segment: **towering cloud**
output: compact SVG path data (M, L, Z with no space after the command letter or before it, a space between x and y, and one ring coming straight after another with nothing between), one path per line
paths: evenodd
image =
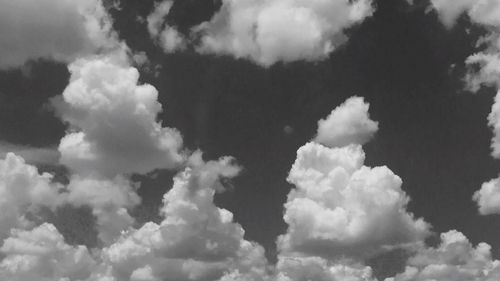
M70 126L70 131L61 141L59 147L61 154L61 163L80 175L89 175L114 176L119 174L146 173L156 169L176 167L184 158L179 154L179 150L182 146L182 139L178 130L164 127L156 119L158 114L163 108L157 100L158 92L153 86L146 84L138 84L139 72L134 68L115 60L111 57L95 57L86 59L79 59L70 65L71 79L61 98L56 103L57 111L62 119Z
M372 168L363 165L365 157L361 144L367 142L378 129L377 123L369 119L368 112L369 105L360 98L351 98L335 109L329 117L320 121L316 141L320 140L331 147L315 142L308 143L297 150L297 158L288 176L288 181L297 187L289 193L285 208L284 220L288 225L288 231L278 238L278 247L280 251L278 269L281 273L281 280L371 280L371 269L351 262L356 261L362 262L366 258L386 250L409 244L419 244L428 233L429 225L421 219L416 219L405 210L409 199L401 188L402 180L385 166Z
M216 280L264 280L266 276L266 263L263 247L243 239L244 232L240 225L233 222L232 214L228 211L215 206L212 200L217 190L221 190L220 177L228 178L233 177L239 172L239 167L235 166L231 158L222 158L218 161L202 162L200 154L195 154L189 167L174 178L174 187L163 196L164 205L161 212L165 219L159 224L147 223L138 230L130 231L114 244L103 250L102 256L105 263L104 269L111 268L111 270L96 273L96 276L106 276L120 280L201 280L205 281Z
M373 13L372 0L357 0L353 1L343 0L274 0L270 1L260 0L223 0L222 8L208 21L195 28L201 36L201 44L198 49L201 53L207 53L231 55L237 58L249 59L263 66L269 66L279 61L288 62L300 60L315 61L326 57L341 44L346 41L344 30L362 21Z
M118 44L111 28L111 21L100 0L50 0L46 1L30 0L0 0L0 69L22 66L27 60L50 59L63 62L71 62L76 58L94 53L102 49L111 48Z

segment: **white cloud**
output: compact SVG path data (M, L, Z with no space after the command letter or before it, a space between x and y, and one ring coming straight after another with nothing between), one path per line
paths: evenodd
M3 245L0 249L0 252L5 256L0 263L0 279L12 281L34 281L32 280L45 281L64 280L70 281L83 280L90 276L93 267L95 263L86 247L82 246L71 246L66 244L63 237L53 225L46 223L30 231L14 230L9 238L4 241Z
M473 198L477 203L479 208L479 212L483 215L500 214L500 178L496 178L489 181L483 184L480 190L476 191Z
M386 281L427 281L431 280L436 281L490 281L499 280L500 276L500 261L491 259L491 247L485 243L481 243L474 247L462 233L453 230L446 233L441 234L441 244L436 248L428 248L422 247L414 256L409 259L407 268L403 273L399 274L392 278L387 278Z
M21 66L29 60L34 60L42 58L65 62L70 62L79 57L95 53L101 49L114 48L117 44L111 25L111 21L100 0L50 0L46 1L30 0L0 0L0 69L12 68Z
M182 146L182 139L180 133L174 129L164 127L157 120L157 116L162 110L161 104L157 101L158 93L154 87L148 84L138 84L139 73L136 69L109 56L80 59L72 63L69 67L71 74L70 82L60 99L55 102L58 113L61 117L70 127L68 134L61 140L59 147L61 154L61 163L65 165L78 174L83 175L95 174L112 177L119 174L146 173L156 169L171 168L175 167L183 161L183 157L178 153Z
M369 116L369 104L364 102L364 99L360 97L351 97L345 101L342 105L334 109L326 119L321 119L318 123L318 132L315 141L320 143L329 147L341 147L350 144L364 144L372 138L378 130L378 122L372 121Z
M467 13L469 17L473 22L485 25L491 25L496 26L500 25L500 3L496 0L430 0L433 7L438 13L443 23L448 27L452 27L460 15Z
M40 174L36 167L26 164L23 159L9 152L4 159L0 160L0 240L6 238L9 234L10 229L28 227L30 223L25 216L28 212L35 211L40 207L45 207L54 208L61 204L63 199L58 193L62 186L52 183L52 175L46 173Z
M364 166L365 155L360 144L368 141L378 128L378 124L368 118L368 104L364 103L362 98L351 98L335 109L327 119L319 122L318 139L333 147L331 148L315 142L308 143L298 149L296 160L291 169L287 180L297 188L290 190L285 207L284 221L288 224L287 233L279 237L278 246L282 254L294 252L333 259L341 257L365 258L390 248L420 242L428 233L430 226L421 219L416 219L406 209L409 198L401 188L402 180L385 166L372 168Z
M279 61L288 62L300 60L314 61L326 58L335 49L346 40L345 29L363 21L367 17L371 16L373 12L371 0L359 0L355 1L339 0L274 0L270 1L258 0L224 0L221 8L210 21L202 24L194 29L201 37L201 44L198 48L198 52L231 55L238 58L246 58L264 66L269 66Z
M187 46L184 38L175 28L168 25L164 22L167 15L168 15L173 4L173 1L167 0L154 5L156 6L153 11L147 18L147 25L149 33L152 38L158 42L165 52L172 52L183 49Z
M491 142L492 156L497 159L500 159L500 33L497 31L500 26L500 2L496 0L460 0L457 4L457 1L445 0L433 0L432 3L442 17L445 24L449 26L453 25L457 17L462 13L467 13L472 22L483 26L489 31L489 35L482 37L477 44L485 46L484 50L468 57L465 63L470 67L469 72L465 77L469 90L476 92L483 86L495 87L498 91L494 100L490 114L488 116L488 124L494 133ZM499 179L497 178L483 184L481 189L474 194L473 199L478 204L480 213L484 215L498 213L500 213L500 190L498 186Z
M357 257L368 257L378 252L409 243L420 242L428 233L429 225L421 219L416 219L405 210L409 199L401 188L402 180L385 166L372 168L363 166L365 156L360 145L351 145L340 148L328 148L316 143L309 143L298 149L296 160L289 174L288 181L297 187L289 193L285 208L284 220L288 225L288 232L279 238L279 248L284 252L298 252L330 258L344 256Z
M120 280L163 280L167 279L178 280L229 280L233 277L237 280L263 280L266 275L266 262L263 247L243 239L244 232L240 225L233 222L232 214L228 211L215 206L213 200L216 190L220 188L219 177L233 177L239 172L239 168L233 164L232 158L222 158L218 161L202 162L200 154L195 154L191 160L192 166L175 177L173 188L164 195L164 205L161 212L165 219L159 224L149 222L139 229L130 231L122 236L117 242L103 250L102 255L105 264L104 268L111 268L107 273L98 272L94 275L108 276Z

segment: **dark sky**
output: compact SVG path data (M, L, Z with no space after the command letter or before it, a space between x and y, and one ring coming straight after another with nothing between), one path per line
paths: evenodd
M136 19L151 13L153 1L129 0L122 3L122 11L113 13L116 30L133 50L146 52L153 63L162 66L158 76L144 72L140 78L158 88L164 109L161 118L165 125L178 128L182 132L186 146L192 150L200 148L208 159L232 154L245 169L233 182L234 188L218 196L217 204L232 211L245 230L247 238L262 243L271 258L275 250L275 238L287 228L283 220L283 204L291 187L285 180L299 147L313 137L319 120L351 95L363 96L370 104L371 119L379 121L380 129L375 139L365 146L368 166L386 165L403 179L403 188L412 199L408 209L432 224L436 233L454 229L461 231L474 243L484 241L492 245L495 257L500 257L500 241L497 234L500 227L500 216L478 216L477 207L470 197L484 182L496 176L500 170L500 164L491 158L489 146L491 135L486 118L491 106L494 90L483 90L476 94L465 91L462 80L465 73L464 61L475 49L475 42L482 32L463 19L452 29L446 29L424 2L411 6L400 0L377 0L377 10L373 16L348 32L351 39L323 62L278 64L266 69L244 60L236 60L230 57L203 56L189 50L173 54L164 54L148 37L145 25ZM0 72L0 140L36 146L56 146L65 128L46 105L49 98L60 94L67 84L69 76L65 66L47 62L35 62L20 70ZM219 5L209 0L178 0L175 4L167 22L185 32L192 26L210 18ZM150 219L155 216L164 192L171 184L171 172L166 172L153 179L145 179L140 192L145 203L134 213L141 219Z

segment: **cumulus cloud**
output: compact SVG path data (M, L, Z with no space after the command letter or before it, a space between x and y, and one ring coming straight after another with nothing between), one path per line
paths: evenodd
M351 97L345 101L342 105L333 110L329 116L325 119L321 119L318 123L318 132L315 141L320 143L329 147L342 147L351 144L364 144L372 138L378 130L378 122L372 121L369 116L369 104L364 102L364 99L360 97Z
M52 224L45 223L29 231L19 230L13 230L11 237L5 240L2 247L0 248L0 252L5 256L0 263L0 279L14 281L30 281L37 280L44 281L65 280L69 281L84 280L90 276L92 268L94 267L95 263L86 247L82 246L71 246L65 243L64 238Z
M404 272L391 278L388 278L384 281L426 281L430 280L437 281L491 281L500 279L500 261L491 259L491 247L485 243L481 243L474 247L462 233L454 230L441 234L441 242L439 246L435 248L430 248L422 247L414 256L409 259L407 268Z
M288 225L288 232L279 238L279 248L283 253L296 252L329 258L346 257L365 258L378 252L394 247L421 241L428 233L429 225L421 219L416 219L406 209L409 198L401 188L402 180L385 166L372 168L364 166L365 155L360 144L366 142L377 129L377 123L369 119L367 113L368 107L361 98L351 98L334 110L328 118L319 122L318 135L334 148L327 147L315 142L308 143L297 150L297 157L288 176L288 181L297 187L289 193L285 208L284 220ZM333 132L326 129L331 127Z
M233 164L232 158L222 158L218 161L200 162L200 157L196 156L192 163L199 163L189 167L174 178L173 188L164 195L161 212L164 218L160 224L149 222L139 229L130 231L122 236L117 242L101 251L104 264L102 272L96 271L95 276L105 276L119 280L201 280L205 281L216 280L263 280L266 276L266 261L263 248L257 244L243 239L244 232L240 225L233 222L233 216L229 211L216 207L213 202L214 195L220 187L219 177L233 177L239 172L239 168Z
M165 17L168 15L173 4L173 1L167 0L156 4L155 3L155 8L147 18L147 25L150 36L162 47L165 52L173 52L177 50L185 49L186 43L184 37L173 27L165 23Z
M36 167L26 164L22 158L9 152L4 159L0 160L0 240L5 239L12 228L21 228L28 227L31 223L26 216L29 212L35 211L41 207L55 208L60 205L63 199L59 193L62 187L60 185L52 183L52 175L45 173L40 174Z
M456 21L462 14L466 13L473 22L485 25L500 25L500 3L495 0L430 0L433 7L438 13L443 23L448 27L452 27Z
M21 66L29 60L44 59L50 59L63 62L70 62L77 58L91 54L103 49L114 48L118 43L112 30L111 21L100 0L51 0L47 1L29 0L0 0L0 69L4 69Z
M483 184L480 190L476 191L473 198L477 203L479 208L479 212L483 215L500 214L500 178L496 178L489 181Z
M263 66L269 66L279 61L288 62L301 60L314 61L325 58L341 44L347 40L343 30L361 22L373 14L372 0L357 0L353 1L343 0L274 0L270 1L258 0L223 0L221 9L208 21L195 28L195 32L201 36L201 44L198 48L198 52L231 55L237 58L249 59Z
M97 220L97 229L100 240L109 245L117 239L123 231L129 229L135 221L128 213L127 210L140 204L141 200L137 194L134 185L128 180L120 176L110 180L104 179L82 178L78 176L74 176L67 187L68 193L66 202L76 207L85 206L90 206Z
M84 175L100 175L110 177L120 174L145 173L158 169L176 167L184 158L178 153L182 146L182 139L180 134L177 130L162 126L157 120L157 116L162 110L161 104L157 101L158 93L154 87L148 84L138 84L139 73L136 69L107 56L100 56L77 60L69 66L71 75L70 82L60 98L54 103L60 117L69 125L70 129L67 135L63 137L59 145L59 150L61 154L61 162L77 174Z

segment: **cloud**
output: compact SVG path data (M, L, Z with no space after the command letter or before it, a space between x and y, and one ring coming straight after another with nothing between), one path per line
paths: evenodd
M288 225L287 233L278 238L278 247L282 253L294 252L333 259L340 257L365 258L390 248L420 242L428 233L430 226L421 219L416 219L406 209L409 198L401 188L402 180L385 166L372 168L364 166L365 155L360 144L366 142L377 129L377 123L368 118L368 105L360 98L352 98L335 109L327 119L319 122L318 136L330 135L323 137L333 148L327 147L315 142L308 143L298 149L297 156L287 180L296 187L290 191L285 206L284 220ZM334 129L333 133L325 129L330 126Z
M258 0L243 0L239 1L223 0L221 9L213 17L210 21L203 23L194 29L196 34L201 35L201 44L198 48L199 52L234 56L236 58L245 58L263 66L269 66L279 61L288 62L301 60L312 61L320 60L325 58L340 45L346 41L344 30L363 21L367 17L371 16L373 12L371 0L358 0L354 1L340 0L274 0L270 1Z
M450 28L454 25L456 21L462 14L466 13L473 22L485 25L492 25L496 26L500 25L500 3L495 0L430 0L433 7L438 13L440 18L445 25Z
M172 52L186 48L186 43L185 39L175 28L170 26L164 22L167 15L168 15L173 4L173 1L168 0L155 4L155 8L147 18L147 25L150 36L162 47L165 52Z
M305 280L324 281L375 281L376 279L372 277L372 272L370 267L358 265L348 265L330 262L324 259L317 257L288 257L280 256L277 266L277 276L276 281L301 281Z
M84 280L90 276L93 267L95 263L86 247L82 246L71 246L65 243L64 238L53 225L45 223L29 231L19 230L14 230L9 238L4 241L0 251L5 256L0 263L0 279L14 281L30 281L37 280L41 281L68 280Z
M384 281L426 281L430 280L437 281L491 281L500 279L500 261L491 259L491 247L485 243L481 243L474 247L462 233L454 230L441 234L441 244L435 248L430 248L422 247L414 256L409 259L407 268L403 273L399 274L392 278L388 278Z
M70 62L77 58L94 53L102 49L113 48L117 45L116 35L112 31L112 23L100 0L52 0L48 1L28 0L0 0L0 69L6 69L21 66L29 60L48 59L64 62Z
M76 207L85 206L91 207L93 213L97 219L97 223L98 237L107 245L112 244L120 236L121 232L130 228L135 221L128 213L127 210L138 205L141 201L140 197L136 194L136 189L130 181L120 176L118 176L112 180L102 179L82 178L78 176L73 176L67 188L68 192L66 202Z
M52 182L52 175L45 173L40 174L36 167L26 164L22 158L11 153L8 153L5 158L0 160L0 240L5 239L12 228L23 228L28 227L31 223L26 216L29 212L33 212L42 207L55 208L63 202L63 197L60 196L59 192L63 187Z
M373 137L378 130L378 122L372 121L369 116L369 104L364 102L364 99L360 97L351 97L345 101L342 105L333 110L329 116L325 119L321 119L318 123L318 132L315 141L329 147L342 147L351 144L364 144L373 138Z
M474 201L476 201L478 205L480 214L485 215L496 214L500 214L500 178L496 178L489 181L483 184L480 190L476 191L473 197Z
M81 175L99 175L109 177L113 177L120 174L138 173L143 174L158 169L166 169L176 167L183 161L183 157L178 153L182 146L182 139L180 134L177 130L162 126L157 120L157 116L162 110L161 104L157 101L158 93L154 87L148 84L138 84L139 73L136 69L109 56L99 56L85 59L80 59L72 63L69 67L71 75L70 82L59 99L54 102L58 114L69 126L70 130L62 139L59 145L59 150L61 154L61 163L68 167L74 172Z
M432 0L433 5L440 14L445 24L451 26L461 13L467 13L472 22L483 26L490 33L480 39L477 45L483 45L483 50L468 57L465 62L470 69L465 78L469 90L476 92L483 86L493 87L497 89L497 93L488 118L488 124L494 133L491 142L491 154L495 159L500 159L500 33L497 31L500 26L500 2L495 0L460 0L459 2L447 0ZM483 184L480 190L474 194L473 200L477 202L479 208L479 212L484 215L500 213L500 190L498 186L499 179L497 178Z
M266 261L263 248L255 243L244 240L244 232L240 225L233 222L233 216L229 211L216 207L213 202L214 195L220 186L219 177L233 177L239 172L239 168L233 164L232 158L222 158L218 161L210 161L206 163L200 163L200 156L195 156L196 165L189 167L174 178L174 186L164 196L161 212L164 218L160 224L149 222L137 230L132 230L125 234L115 243L102 251L103 267L112 269L104 273L99 272L95 274L119 280L201 280L205 281L216 280L248 280L263 280L266 275Z
M55 148L41 148L14 144L2 141L0 141L0 158L5 158L8 153L12 153L21 157L28 163L36 165L57 165L59 161L59 151Z

